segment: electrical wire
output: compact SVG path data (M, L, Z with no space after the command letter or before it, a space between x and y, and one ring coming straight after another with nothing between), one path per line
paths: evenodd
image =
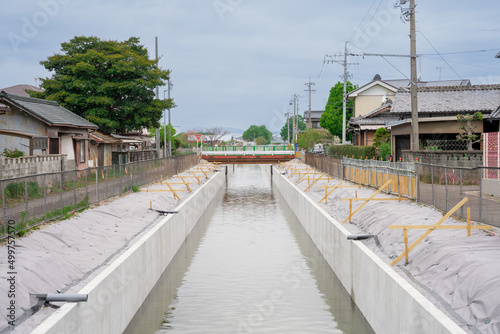
M441 53L438 52L437 51L432 45L429 41L420 30L418 30L422 35L436 51L437 53L433 54L419 54L419 56L424 56L441 55L445 55L464 54L473 53L498 51L499 49L500 48L492 49L482 49L478 50L462 51L453 52Z
M353 38L355 34L360 28L362 24L367 17L376 1L377 0L373 0L373 1L365 15L357 27L352 34L348 40L349 42Z
M454 63L458 64L463 65L474 67L482 68L491 70L500 71L500 68L496 68L479 65L466 63L455 61L448 60L449 63ZM441 60L441 58L437 58L426 56L424 56L428 59L437 60Z
M424 38L434 50L452 71L462 80L464 80L447 61L442 55L434 46L429 40L418 27L418 31Z
M446 64L461 80L465 80L460 75L439 52L420 29L418 27L417 29L418 31L424 38L434 50ZM483 94L479 93L478 96L479 96L484 100L489 103L495 108L499 107L498 106L498 103L495 103L486 98Z
M387 59L383 56L380 56L387 62L395 69L407 79L411 82L411 79L410 79L402 72L394 65Z

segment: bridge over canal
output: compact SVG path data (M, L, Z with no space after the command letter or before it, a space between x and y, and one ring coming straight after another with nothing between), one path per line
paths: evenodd
M289 161L295 158L295 152L292 145L269 146L265 145L260 145L258 146L211 146L203 147L202 154L203 159L212 162L234 164L259 164L276 163Z

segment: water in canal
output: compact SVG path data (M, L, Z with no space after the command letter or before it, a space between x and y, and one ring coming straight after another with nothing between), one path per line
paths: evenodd
M127 328L124 333L322 333L374 333L353 302L272 183L265 169L270 166L248 165L235 165L233 173L229 173L226 186L219 192L209 210L195 228Z

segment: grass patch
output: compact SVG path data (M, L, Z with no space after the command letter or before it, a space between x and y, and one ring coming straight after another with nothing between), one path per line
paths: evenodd
M15 233L20 237L24 236L30 228L34 229L38 229L38 224L46 221L48 222L60 218L63 220L68 219L75 215L78 212L85 210L89 205L88 195L75 205L70 205L66 206L61 209L55 209L49 212L45 216L30 218L32 219L27 220L27 212L25 211L20 212L21 221L15 226Z
M131 191L135 193L140 192L140 188L139 187L135 185L130 185L132 186L125 186L123 190L124 193Z

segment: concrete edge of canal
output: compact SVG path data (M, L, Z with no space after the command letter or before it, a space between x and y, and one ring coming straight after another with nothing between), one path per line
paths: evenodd
M37 334L46 333L56 334L65 333L75 334L80 333L122 333L158 280L211 202L214 196L225 182L228 169L225 165L223 170L217 173L185 200L176 207L177 214L167 216L102 272L78 293L88 294L88 302L84 303L66 304L58 310L32 332Z
M442 333L466 333L460 327L433 304L361 242L347 240L348 231L339 223L284 176L272 165L269 170L274 184L282 195L332 269L376 333L399 334Z

